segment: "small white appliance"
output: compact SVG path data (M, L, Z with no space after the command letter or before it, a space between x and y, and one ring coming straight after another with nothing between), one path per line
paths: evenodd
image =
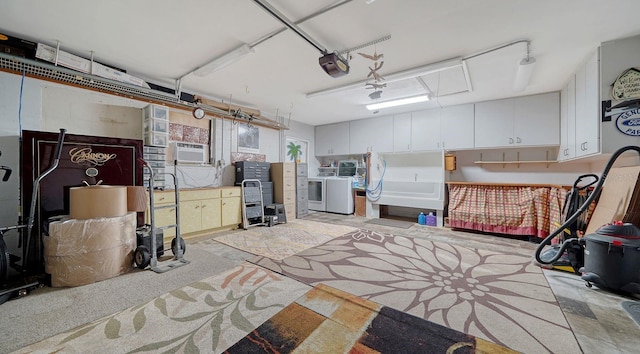
M328 177L326 180L326 211L329 212L344 214L354 214L354 200L352 187L353 177Z
M173 142L173 147L174 159L179 162L198 163L204 163L206 160L206 151L205 147L209 145L189 143L179 142Z
M327 177L308 177L308 209L318 211L326 211L326 181Z

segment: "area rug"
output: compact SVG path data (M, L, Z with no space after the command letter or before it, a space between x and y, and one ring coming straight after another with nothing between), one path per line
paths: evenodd
M392 219L382 218L376 218L365 221L365 223L393 227L407 229L416 224L411 222L405 221Z
M146 303L122 311L21 349L15 353L110 353L149 352L220 353L308 291L311 287L248 263L243 264L228 271L170 292Z
M255 255L268 257L271 259L279 260L298 253L311 247L322 244L336 237L343 235L356 229L357 228L346 226L329 224L312 221L298 219L294 219L286 223L277 225L272 227L254 227L244 230L226 234L213 238L213 240ZM201 241L200 243L206 250L206 243L211 241Z
M517 353L509 349L419 318L330 287L320 284L271 318L228 349L225 353L402 353Z
M389 235L366 230L358 230L282 260L257 257L249 261L314 286L324 284L467 334L526 353L581 353L579 346L540 268L531 265L531 257L486 250L480 250L423 239Z

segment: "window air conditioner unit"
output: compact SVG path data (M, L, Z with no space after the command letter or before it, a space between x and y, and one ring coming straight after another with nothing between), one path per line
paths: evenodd
M209 145L199 144L178 142L174 142L173 147L174 159L179 162L196 163L206 163L206 146Z

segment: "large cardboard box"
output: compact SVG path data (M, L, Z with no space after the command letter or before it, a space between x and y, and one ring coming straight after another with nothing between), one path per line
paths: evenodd
M611 168L605 179L597 205L590 219L585 234L591 234L596 232L601 226L617 221L629 222L640 227L640 204L638 203L640 196L640 186L637 179L640 175L640 166L630 166L624 167Z
M133 255L136 245L136 212L131 212L124 216L107 218L98 218L82 220L72 219L49 223L49 236L44 236L44 249L45 271L50 274L53 287L69 287L83 285L114 277L132 270L133 260Z

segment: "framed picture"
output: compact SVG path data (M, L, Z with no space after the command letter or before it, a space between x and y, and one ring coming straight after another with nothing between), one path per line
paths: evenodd
M258 127L249 125L247 124L239 123L237 130L237 136L238 152L248 152L255 153L259 152L259 131Z
M287 162L308 163L308 149L309 141L305 140L287 136L286 138L285 155L285 161Z

